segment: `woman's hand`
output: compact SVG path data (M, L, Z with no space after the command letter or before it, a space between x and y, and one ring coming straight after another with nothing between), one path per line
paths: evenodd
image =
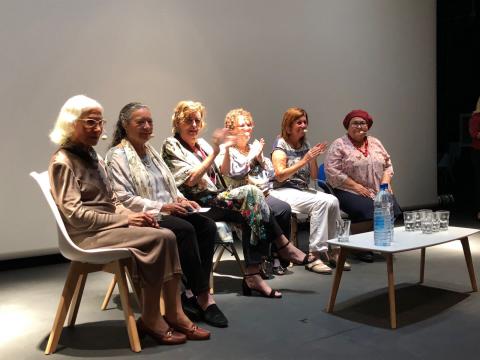
M375 194L372 190L367 188L360 184L356 183L356 184L353 188L354 191L358 194L365 197L374 198Z
M162 212L168 213L172 215L184 216L185 215L189 213L188 208L190 207L183 204L176 202L178 203L174 203L164 204L161 209Z
M310 149L305 155L304 158L306 162L309 162L317 158L319 155L324 153L328 147L326 142L322 143L317 144Z
M236 136L230 134L230 130L226 128L222 128L224 129L217 129L213 132L212 137L212 146L215 152L219 153L219 148L220 144L224 144L227 148L235 145L236 143Z
M200 205L197 202L189 200L188 199L179 197L178 199L177 197L177 203L179 203L183 206L186 207L190 207L194 209L200 209Z
M255 158L261 163L263 159L263 150L265 143L264 137L263 139L262 137L259 141L255 141L252 146L256 146L254 148L254 153L253 151L254 158Z
M130 213L128 216L128 225L131 226L146 227L150 227L159 228L159 226L154 216L145 212L140 212L142 213Z
M197 210L201 208L201 207L197 202L189 200L186 200L191 207Z

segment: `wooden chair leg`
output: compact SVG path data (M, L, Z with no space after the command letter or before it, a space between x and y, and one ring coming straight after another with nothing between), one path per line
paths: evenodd
M388 285L388 295L389 299L390 317L390 322L392 330L397 328L396 310L395 293L394 275L393 268L393 258L392 254L387 254L387 263Z
M246 272L242 261L241 261L237 252L234 244L232 242L231 247L231 249L230 249L236 260L240 270L242 274L242 276L244 276Z
M163 317L164 316L166 312L165 307L164 293L163 289L162 289L160 297L160 305L159 303L160 309L160 313Z
M291 217L290 222L291 220L291 229L290 240L298 249L298 239L297 235L298 231L298 220L296 214L292 214Z
M125 319L131 350L134 352L141 352L141 347L137 329L135 319L130 305L128 293L128 287L126 282L126 278L124 268L120 262L121 261L115 261L114 264L115 275L117 280L120 294L121 301Z
M425 258L426 248L422 248L421 251L420 268L420 278L419 282L420 284L424 282L424 278L425 262Z
M335 302L343 272L344 264L346 260L347 250L343 247L341 247L338 259L333 282L329 301L327 305L327 312L332 313L334 309Z
M225 248L222 244L220 247L219 253L218 253L216 258L213 264L212 268L212 272L214 272L217 268L219 264L225 250Z
M70 308L68 323L68 327L73 327L75 324L82 297L88 273L85 272L80 274L77 283L75 290Z
M132 289L133 294L139 308L140 309L142 309L142 290L138 283L138 282L133 281L131 274L131 271L129 266L125 266L125 269L127 277Z
M475 274L472 258L470 249L469 245L469 241L467 237L463 237L465 238L460 239L463 249L469 275L471 283L472 289L475 292L479 291L478 290Z
M210 273L209 280L209 286L210 290L209 291L210 295L214 295L214 284L213 269Z
M117 283L115 276L113 276L113 278L108 288L102 304L101 306L101 310L106 310L107 307L113 293L115 287Z
M78 283L81 271L79 266L80 264L76 262L72 262L69 270L58 306L50 335L46 346L45 353L47 355L54 353L56 349L63 327L72 299L76 287Z

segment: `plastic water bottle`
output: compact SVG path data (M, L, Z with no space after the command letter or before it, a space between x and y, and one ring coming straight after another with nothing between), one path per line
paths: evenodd
M381 184L380 189L374 200L374 244L377 246L390 246L393 239L393 199L391 195L388 191L388 184Z
M388 189L388 184L386 183L384 184L380 184L385 186L385 196L389 197L388 198L388 201L390 205L390 211L391 223L392 237L391 241L393 242L393 236L394 232L393 232L395 220L394 213L394 203L393 196Z

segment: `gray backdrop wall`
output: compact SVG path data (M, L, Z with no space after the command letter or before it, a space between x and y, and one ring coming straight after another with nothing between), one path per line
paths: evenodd
M290 106L304 107L310 115L310 142L331 141L345 133L340 121L348 111L355 108L365 108L374 116L374 124L371 133L381 139L392 156L396 173L394 189L401 204L406 206L433 203L436 196L435 0L401 0L243 0L136 1L118 0L2 0L0 4L0 42L2 46L0 81L2 119L0 209L1 259L56 252L56 232L53 220L38 189L28 174L33 170L45 170L54 147L47 137L61 106L68 97L82 93L99 100L106 108L107 131L111 131L120 108L134 99L149 104L154 112L156 135L152 143L159 148L163 139L169 135L171 111L179 99L201 100L208 108L206 137L216 127L220 127L227 110L241 106L251 111L256 122L255 135L266 139L268 149L278 133L283 112ZM106 142L97 146L100 153L105 154Z

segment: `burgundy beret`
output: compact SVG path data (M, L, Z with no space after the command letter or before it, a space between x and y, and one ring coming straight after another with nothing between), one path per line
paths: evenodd
M345 129L348 129L350 121L352 118L359 117L363 119L367 122L368 128L369 130L373 124L373 120L371 116L366 111L359 109L357 110L353 110L346 115L343 121L343 126L344 124Z

